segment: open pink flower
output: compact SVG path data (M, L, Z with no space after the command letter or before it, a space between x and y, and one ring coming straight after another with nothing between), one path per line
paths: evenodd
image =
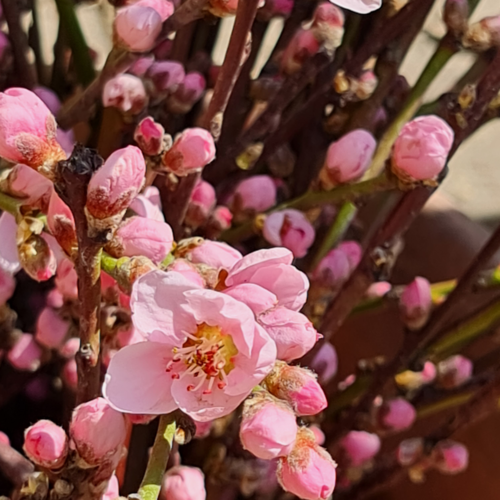
M272 368L276 358L276 346L264 330L256 323L253 313L245 304L220 292L199 288L176 272L151 271L134 282L131 298L132 319L136 329L149 340L126 347L117 352L110 362L103 390L105 396L115 408L127 413L162 414L180 408L196 420L205 421L226 415L235 409Z

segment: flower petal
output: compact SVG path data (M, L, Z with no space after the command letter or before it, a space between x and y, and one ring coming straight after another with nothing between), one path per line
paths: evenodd
M362 14L367 14L371 12L380 8L383 0L329 0L334 4L357 13Z
M17 225L14 216L4 211L0 217L0 233L2 236L0 240L0 267L6 271L13 274L20 270L20 266L16 242Z

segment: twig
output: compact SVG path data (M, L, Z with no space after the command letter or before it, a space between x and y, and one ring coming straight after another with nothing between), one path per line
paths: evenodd
M12 482L16 487L20 487L28 478L31 473L34 472L34 465L8 444L0 443L0 469L4 474L4 476Z
M79 326L80 348L76 356L78 367L78 377L77 404L93 399L100 394L100 309L101 299L100 264L103 242L93 238L89 237L87 220L84 209L86 202L88 184L93 173L102 164L102 160L95 151L77 145L74 150L72 156L67 160L59 162L56 183L56 189L72 211L75 221L78 244L78 253L75 260L75 266L78 277L78 294L80 305Z
M163 24L162 30L157 42L160 42L167 38L170 34L177 31L182 27L196 20L200 19L205 15L207 6L209 4L209 0L187 0L179 7L175 11Z

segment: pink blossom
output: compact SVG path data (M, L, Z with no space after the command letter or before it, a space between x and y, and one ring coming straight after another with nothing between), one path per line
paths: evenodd
M371 459L379 452L381 445L381 441L377 434L374 434L363 431L351 431L342 438L341 443L342 448L344 449L348 456L351 464L356 467Z
M206 500L206 492L203 472L199 468L184 466L175 466L167 471L163 481L162 491L161 496L162 500Z
M400 307L403 319L408 328L412 330L417 330L423 326L428 321L432 306L432 298L430 284L427 279L420 277L416 277L410 284L405 287L400 299Z
M134 146L128 146L112 153L105 162L93 175L88 185L86 209L88 215L95 219L103 221L110 218L121 216L128 207L133 198L137 195L143 184L146 169L144 158L140 149Z
M405 125L402 129L395 143L392 158L392 165L393 171L404 179L415 180L422 180L435 179L446 165L448 155L453 144L454 132L446 122L437 116L431 115L416 118Z
M283 489L305 500L326 500L332 493L335 487L336 477L336 465L326 450L316 445L314 435L309 429L301 428L298 433L294 450L286 457L280 458L277 473L278 480Z
M321 384L326 385L337 374L338 364L338 358L337 353L334 347L331 343L324 341L309 365L312 370L316 373Z
M411 438L402 441L399 445L397 451L397 460L402 466L407 467L419 461L422 456L424 452L424 442L422 438Z
M19 198L23 198L24 203L31 206L45 210L47 209L50 197L53 190L53 186L52 182L40 174L35 170L23 164L17 164L11 171L5 182L5 191L14 196Z
M232 210L237 212L240 211L263 212L267 210L276 204L277 191L275 182L270 176L264 175L256 175L242 181L238 184L228 203Z
M337 248L343 252L347 256L349 263L351 272L356 268L361 260L362 254L362 249L359 243L353 240L348 240L340 243Z
M277 357L282 360L289 361L300 358L312 349L319 337L317 332L308 318L304 315L298 312L282 307L276 307L258 316L257 321L266 331L276 344L277 348Z
M119 483L117 478L115 474L113 474L109 480L105 491L101 497L101 500L115 500L119 498Z
M116 338L120 347L123 347L145 341L145 337L132 326L127 329L118 331Z
M212 267L216 269L224 269L228 270L239 261L242 257L241 253L227 244L226 243L207 240L205 240L188 251L187 257L190 261L196 264L204 264Z
M153 186L149 186L130 203L129 208L135 212L139 216L155 220L161 222L165 222L158 188Z
M321 2L316 8L313 15L313 21L311 29L318 41L331 48L335 48L341 45L344 32L344 22L345 20L343 12L337 7L329 2Z
M345 135L330 145L328 149L324 165L320 177L325 187L330 189L336 185L344 183L357 181L364 175L370 164L376 148L376 141L372 134L362 129L357 129Z
M58 348L63 343L69 328L69 323L61 318L59 314L54 309L47 307L42 310L39 316L37 322L35 338L40 344L53 349Z
M34 372L40 367L41 363L42 350L35 340L32 334L23 333L8 353L7 358L11 365L20 370Z
M229 287L245 283L252 283L260 286L276 295L279 305L296 311L300 310L305 303L309 286L308 277L291 265L294 256L287 248L274 248L255 251L243 257L231 267L225 280L225 284Z
M326 408L328 404L325 394L318 382L314 373L307 369L281 362L277 362L273 370L267 377L265 382L269 392L278 398L287 401L292 407L297 415L301 416L310 415L316 415Z
M412 426L416 418L416 411L413 405L403 398L395 398L386 402L385 402L380 411L381 422L385 428L395 431L402 431Z
M115 461L121 457L122 451L126 436L126 425L124 416L112 408L104 398L97 398L77 406L73 412L70 424L70 436L81 458L90 465L99 465L109 460Z
M33 93L41 99L41 100L47 107L52 114L52 115L56 116L59 111L61 107L61 103L59 98L55 92L50 89L46 87L41 86L37 86L33 88Z
M144 56L136 60L129 69L128 71L132 74L139 77L143 77L146 73L155 60L154 56Z
M78 280L76 271L72 262L68 259L65 259L59 264L55 281L57 288L63 296L68 299L76 299L78 296L77 280Z
M276 246L283 246L291 250L296 258L304 257L314 241L315 235L315 230L303 213L294 209L286 209L281 211L275 212L266 217L263 229L263 237L270 243Z
M176 90L169 98L167 102L169 110L174 113L183 114L187 113L191 110L195 103L201 99L206 87L206 82L204 76L198 72L191 72L186 74L183 80Z
M106 82L103 89L102 100L104 107L115 107L124 113L139 114L145 107L147 100L147 96L146 91L141 79L133 75L127 74L120 74Z
M174 93L185 79L185 71L183 66L180 62L174 61L159 61L153 63L148 70L147 76L152 82L157 92L164 93Z
M286 74L292 74L298 72L306 61L311 57L318 52L320 48L320 44L312 31L308 29L299 28L287 46L283 53L281 60L281 71Z
M118 42L131 52L146 52L152 49L159 34L160 34L162 26L162 17L155 9L151 7L133 4L118 10L114 23L114 31Z
M438 442L432 451L431 457L435 468L445 474L454 475L464 471L468 467L469 457L469 453L467 447L460 443L450 440L444 440Z
M371 12L380 8L382 4L382 0L330 0L335 4L341 7L352 11L361 14L366 14Z
M1 444L5 445L10 446L10 440L9 438L4 432L0 431L0 444Z
M199 128L188 128L176 137L171 149L167 151L163 157L163 163L167 170L179 176L185 176L192 173L200 171L208 164L214 160L216 151L214 141L212 135L206 130Z
M340 287L348 278L352 269L347 255L340 248L334 248L322 259L314 270L312 277L314 280L324 286L335 288Z
M75 356L79 349L80 345L80 339L76 337L71 337L59 348L59 352L62 357L67 358L71 358Z
M127 413L160 414L179 408L196 420L205 421L226 415L236 408L271 369L276 357L276 346L266 333L255 321L252 311L244 304L223 293L199 288L176 272L151 271L138 279L133 286L131 298L132 319L135 326L149 341L122 348L111 360L103 389L106 398L119 410Z
M163 142L165 132L163 126L155 121L152 117L148 116L139 122L134 133L134 139L145 155L154 156L160 154L164 147Z
M121 223L116 232L113 240L107 248L114 257L131 256L144 256L159 264L168 254L172 248L173 242L173 235L172 230L168 224L151 219L136 216L127 219Z
M186 217L186 222L191 226L196 228L205 223L207 220L216 203L216 197L215 190L211 184L200 179L195 186L191 194L191 196Z
M473 364L471 360L461 355L454 355L438 363L437 368L437 376L439 385L447 389L459 387L468 381L472 377L473 371Z
M243 447L258 458L268 460L287 455L292 451L297 432L297 425L295 416L292 410L288 405L273 397L264 391L258 391L245 401L239 434Z
M381 281L382 282L373 283L368 289L365 293L365 297L371 299L376 299L384 297L392 288L392 286L389 282Z
M195 266L188 261L184 259L175 259L168 267L168 271L174 271L184 276L187 280L192 282L195 285L202 288L205 288L205 281L197 270Z
M153 8L160 15L163 22L174 13L174 6L172 2L168 0L140 0L132 4L138 6L143 6Z
M38 465L51 469L59 469L64 463L68 453L68 439L64 430L49 420L40 420L32 426L26 429L24 436L24 444L23 449L31 460Z
M6 303L7 300L11 297L14 292L16 284L15 280L11 274L5 271L0 266L0 306Z
M16 218L7 212L3 212L0 216L0 233L2 236L0 239L0 268L8 273L15 274L21 267L18 254L16 238L17 228Z
M56 131L57 127L55 119L43 102L32 92L23 88L11 88L0 94L0 156L14 163L23 163L38 170L48 177L52 177L53 162L64 158L62 151L56 140Z

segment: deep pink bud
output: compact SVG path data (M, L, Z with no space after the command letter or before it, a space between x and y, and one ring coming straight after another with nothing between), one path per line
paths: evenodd
M189 112L195 104L201 99L206 87L206 81L202 74L197 72L189 72L184 78L174 93L169 97L167 102L168 108L171 112L179 114L185 114Z
M152 49L155 44L156 39L161 32L162 24L162 17L156 10L150 7L133 4L118 10L114 23L114 31L117 43L132 52L146 52Z
M111 243L105 248L115 257L123 257L144 256L159 264L168 254L172 248L173 240L172 228L166 223L142 217L136 216L127 219L122 222L118 228Z
M283 489L305 500L326 500L332 493L335 487L336 477L336 465L326 450L316 445L314 435L311 431L305 428L300 428L294 449L287 457L280 458L277 473L278 480Z
M257 321L262 326L275 342L277 347L277 358L286 361L290 361L298 359L312 349L319 337L317 332L308 318L304 315L298 312L280 306L272 309L258 316Z
M86 209L87 217L91 219L97 229L104 229L114 226L121 218L123 214L142 187L146 170L144 158L140 149L134 146L128 146L112 153L105 162L93 175L88 185Z
M238 184L234 192L228 201L228 204L234 213L249 211L251 216L256 212L264 212L276 204L277 189L275 182L272 177L265 175L256 175L242 181Z
M432 306L432 298L430 284L427 279L420 277L416 277L410 284L405 287L400 299L400 308L403 320L407 327L412 330L417 330L423 326L428 320Z
M403 398L396 398L383 403L381 410L380 411L380 422L384 427L393 431L402 431L412 426L416 418L416 411L413 405Z
M150 7L157 11L161 18L163 22L174 13L174 6L172 2L168 0L140 0L133 3L133 5Z
M429 180L434 180L444 168L454 139L454 132L446 122L437 116L430 115L416 118L405 125L401 131L394 145L392 157L392 170L402 181Z
M134 139L142 151L145 155L154 156L160 154L164 148L164 144L163 140L165 135L164 129L162 125L154 121L154 118L148 116L141 121L137 126L134 133Z
M313 280L324 286L332 288L339 288L348 278L351 272L351 266L347 255L343 251L338 248L334 248L323 258L315 269L312 275Z
M76 390L78 382L78 371L77 364L75 359L69 359L64 365L61 374L63 381L68 388L72 390Z
M127 74L120 74L106 82L103 89L102 100L104 107L114 107L125 113L129 113L133 115L139 114L144 108L147 102L147 96L146 91L141 79L133 75Z
M99 465L109 459L113 461L121 456L124 442L126 437L126 425L124 416L112 408L104 398L100 397L75 407L70 425L70 435L81 458L91 465Z
M216 151L214 141L212 136L207 130L199 128L189 128L177 135L171 149L166 152L163 157L163 163L167 170L179 176L185 176L195 172L201 171L203 167L210 163L214 160Z
M53 169L56 162L66 157L56 140L56 133L57 127L55 119L43 102L32 92L23 88L11 88L0 94L0 156L12 162L25 164L37 170L48 178L53 178Z
M438 442L432 451L431 458L436 469L445 474L454 475L464 471L468 467L469 457L469 453L467 449L463 444L450 440L444 440Z
M6 445L10 446L10 440L9 438L4 432L0 431L0 443Z
M379 452L381 445L381 441L378 435L362 431L351 431L343 437L340 443L347 455L351 464L356 467L371 459Z
M296 366L291 366L286 363L277 361L272 371L265 380L266 386L271 394L280 399L287 401L292 407L297 415L301 416L306 415L316 415L327 407L328 403L324 392L320 386L314 373L307 369Z
M168 267L168 271L174 271L183 275L187 279L196 285L202 288L205 288L206 284L203 278L199 273L194 265L184 259L175 259Z
M5 271L0 266L0 306L4 304L12 295L14 291L16 284L15 280L11 274Z
M319 51L320 47L320 43L311 30L300 28L295 34L284 51L281 60L281 71L286 74L290 75L299 71L307 60Z
M266 240L273 245L278 246L283 246L291 250L295 257L300 258L305 256L315 237L315 231L312 225L302 212L294 209L285 209L285 210L274 212L265 218L263 230L263 235Z
M205 223L207 220L216 203L216 195L215 190L211 184L200 179L195 186L191 194L188 210L186 217L186 222L191 226L196 228Z
M31 460L35 463L45 468L56 469L60 468L65 462L68 452L68 439L64 430L49 420L41 420L25 430L23 449Z
M473 373L473 364L471 360L461 355L454 355L438 363L437 368L437 376L439 385L447 389L455 388L461 386L471 378Z
M292 450L295 442L297 431L296 419L291 407L285 403L273 397L265 391L258 391L245 401L239 435L244 448L259 458L268 460L289 454Z
M207 229L207 235L210 235L210 237L215 238L219 237L222 232L230 228L233 220L233 215L227 207L223 206L217 206L213 211L209 219Z
M152 81L156 90L161 93L165 92L172 93L176 91L185 78L185 73L183 65L176 61L159 61L152 64L147 73L147 77Z
M320 348L309 365L312 370L316 373L321 384L325 385L336 375L338 367L338 358L337 353L333 345L329 342L324 341Z
M58 113L61 107L61 103L59 98L55 92L48 88L41 86L37 86L33 88L33 93L37 95L43 102L54 116Z
M375 299L384 297L392 288L392 286L389 282L381 281L382 282L373 283L368 289L365 293L365 297L371 299Z
M80 339L76 337L71 337L59 348L59 352L62 357L67 358L71 358L75 356L79 349L80 345Z
M36 329L36 340L41 344L49 348L58 348L63 343L69 328L69 323L61 318L59 314L54 309L47 307L42 310L38 318Z
M162 492L162 500L206 500L206 492L203 472L199 468L184 466L175 466L167 471L163 481Z
M42 350L35 340L32 334L23 333L16 343L8 353L7 358L13 367L19 370L35 372L40 366L41 362Z
M226 243L207 240L204 240L187 252L186 257L192 262L196 264L205 264L216 269L222 269L229 270L236 262L242 258L241 253Z
M339 184L357 181L362 177L368 168L372 160L376 147L376 141L372 134L365 130L361 129L357 129L350 132L331 144L328 149L324 165L320 175L321 181L325 188L330 189Z
M135 61L129 69L128 72L134 75L139 77L143 77L146 73L155 60L154 56L144 56Z

